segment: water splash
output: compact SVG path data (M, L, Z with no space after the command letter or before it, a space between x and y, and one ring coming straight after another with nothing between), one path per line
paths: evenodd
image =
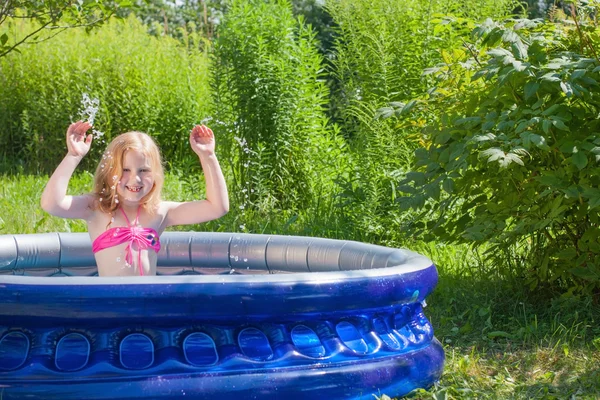
M91 98L87 93L83 93L82 95L80 116L80 120L87 121L93 126L97 114L99 110L99 98ZM101 139L104 135L104 133L92 127L92 134L95 139Z
M244 181L244 186L241 190L242 195L242 203L239 207L242 222L246 220L246 210L248 206L249 202L249 193L253 193L255 191L253 189L249 190L250 184L248 181ZM256 154L256 152L252 151L249 146L245 138L236 136L234 136L234 139L240 147L243 153L244 153L249 157ZM243 168L248 168L254 162L251 160L246 160L243 164ZM243 223L238 226L242 232L248 232L248 230L245 223Z

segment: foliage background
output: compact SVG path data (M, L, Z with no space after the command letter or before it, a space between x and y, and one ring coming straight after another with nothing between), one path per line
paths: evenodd
M100 108L94 123L97 130L104 133L103 137L96 141L89 156L85 158L83 167L89 169L96 163L105 145L114 135L131 130L140 130L155 135L168 162L180 164L189 155L187 137L191 125L209 114L210 92L208 81L208 55L193 45L185 47L170 37L155 37L148 35L144 26L133 16L124 20L112 20L100 28L89 33L82 30L70 30L45 42L21 48L21 53L12 53L0 59L0 149L1 165L9 170L17 168L31 172L51 172L65 153L64 133L68 124L81 118L83 92L99 100ZM2 28L28 30L30 22L17 20Z
M383 1L341 0L185 2L179 8L156 1L142 4L90 32L73 29L0 58L0 166L6 172L49 173L64 155L64 128L80 117L83 92L100 101L94 128L104 133L81 168L91 170L103 148L103 143L118 133L136 128L157 137L169 170L196 193L202 194L202 179L188 172L199 168L186 143L187 132L193 124L204 120L214 128L219 141L218 149L231 189L234 210L228 218L236 229L256 229L255 219L289 230L297 223L301 232L401 246L418 240L468 244L485 255L504 279L526 279L531 286L546 284L561 291L596 290L598 282L597 153L595 87L597 80L595 2L580 2L575 26L568 3L543 9L540 2L526 6L512 0L471 2L426 0ZM0 25L0 34L32 31L37 23L10 18ZM548 17L538 23L502 21L511 16L522 18L526 11ZM505 163L508 171L493 167L490 159Z

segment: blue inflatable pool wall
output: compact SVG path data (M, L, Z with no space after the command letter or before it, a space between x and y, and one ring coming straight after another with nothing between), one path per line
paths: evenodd
M89 237L86 233L64 233L0 236L0 399L195 399L374 399L373 395L401 396L417 388L427 388L441 377L445 354L422 310L426 299L437 283L437 270L430 260L414 252L349 241L302 237L217 233L163 233L157 277L98 278Z

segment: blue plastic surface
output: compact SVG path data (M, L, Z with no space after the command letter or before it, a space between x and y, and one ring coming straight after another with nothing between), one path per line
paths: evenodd
M340 252L346 242L318 240L316 263L312 262L297 248L278 246L286 254L260 253L256 250L287 239L244 235L237 241L230 240L226 246L206 239L207 253L219 248L227 249L224 254L214 256L217 264L225 266L225 256L239 269L233 254L252 260L256 274L190 275L186 268L177 276L140 277L128 278L0 276L0 395L2 400L15 399L247 399L373 399L373 395L400 396L420 387L428 388L441 376L444 360L443 350L423 312L422 304L437 282L437 271L430 261L417 257L385 256L387 250L351 243L352 253L337 257L330 269L325 261L333 259L327 248ZM295 271L305 263L307 268L323 272L277 273L273 263L261 264L266 259L282 260L300 254L298 260L287 261ZM367 255L372 260L387 259L388 266L365 268L344 267L344 262L365 264ZM181 236L166 236L165 243L172 242L171 252L186 245L180 243ZM26 267L11 259L3 264L14 266L13 272ZM45 268L62 259L53 255L57 261L41 261L40 268ZM310 248L312 239L303 238L294 241ZM32 260L38 260L44 254L28 250ZM182 254L169 254L181 261ZM10 249L10 257L20 257Z

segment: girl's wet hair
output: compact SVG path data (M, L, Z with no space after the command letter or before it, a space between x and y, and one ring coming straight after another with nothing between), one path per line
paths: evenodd
M102 212L111 213L119 207L119 201L116 189L123 172L123 165L125 153L129 150L135 150L140 152L148 158L154 179L154 186L146 196L142 198L141 205L148 213L152 214L156 211L161 200L161 193L164 180L164 174L160 152L156 143L150 136L142 132L132 131L117 136L110 142L99 163L94 176L94 189L93 194L97 200L96 205Z

